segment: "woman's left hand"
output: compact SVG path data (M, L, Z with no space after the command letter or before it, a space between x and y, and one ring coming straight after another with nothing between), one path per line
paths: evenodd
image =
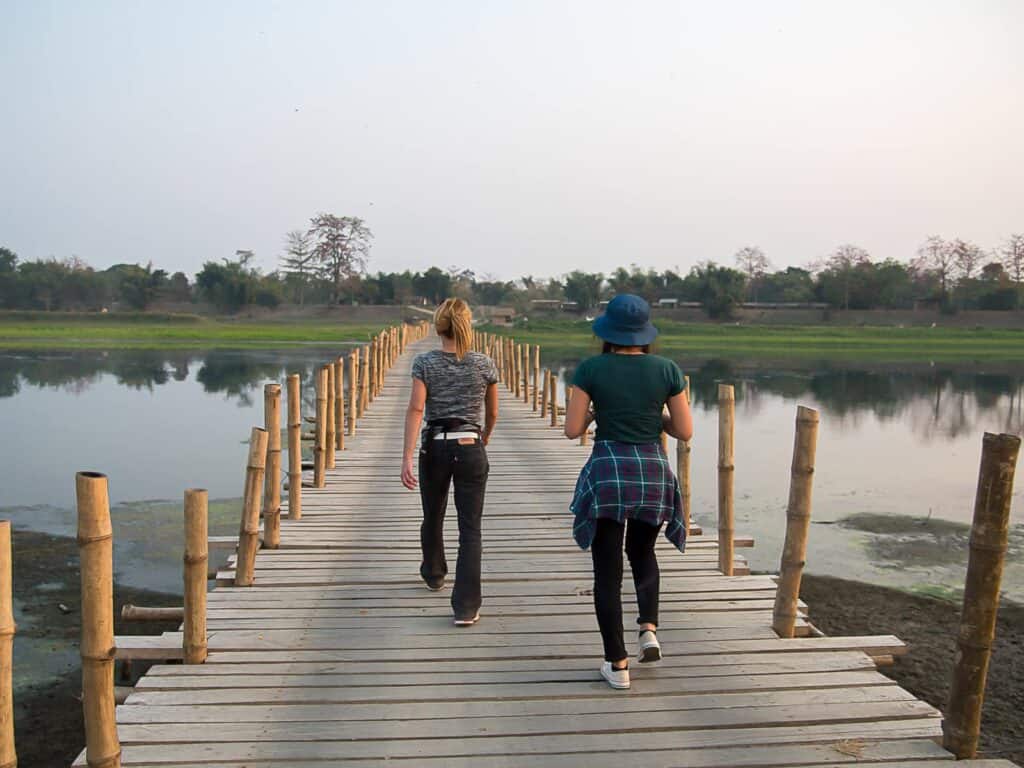
M401 475L401 480L404 486L410 490L416 490L418 486L418 481L415 474L413 459L410 457L403 460Z

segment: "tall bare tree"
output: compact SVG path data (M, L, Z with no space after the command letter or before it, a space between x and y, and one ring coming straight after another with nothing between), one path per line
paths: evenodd
M738 269L746 274L748 287L751 292L753 301L757 302L757 294L761 280L771 267L770 262L762 250L757 246L746 246L735 253L735 262Z
M820 266L825 271L830 272L841 282L843 294L843 309L849 309L850 290L856 271L863 265L870 263L870 256L866 250L858 246L850 244L844 244L835 249Z
M1019 288L1024 279L1024 234L1013 234L1009 238L1001 250L1001 254L1003 258L1003 265L1013 281L1017 283Z
M985 252L976 244L958 238L949 243L954 263L962 278L970 280L981 265L986 256Z
M362 219L355 217L341 217L326 213L321 213L311 219L311 225L306 234L316 240L312 252L315 261L320 267L322 272L332 285L332 303L340 303L343 283L364 271L373 235Z
M312 248L313 240L310 234L302 230L291 230L285 234L285 254L281 257L282 269L285 273L294 276L298 283L299 293L299 306L304 305L304 291L310 277L314 271L314 262L315 258Z
M912 268L920 272L934 274L939 281L942 297L944 300L948 293L948 288L956 262L951 243L946 242L940 236L931 236L918 248L917 256L911 263Z

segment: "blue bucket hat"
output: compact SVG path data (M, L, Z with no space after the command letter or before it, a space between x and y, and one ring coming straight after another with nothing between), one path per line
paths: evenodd
M604 314L598 317L592 324L592 330L598 337L610 343L622 346L642 346L650 344L656 338L658 331L650 322L650 308L647 302L639 296L628 294L618 294L608 304Z

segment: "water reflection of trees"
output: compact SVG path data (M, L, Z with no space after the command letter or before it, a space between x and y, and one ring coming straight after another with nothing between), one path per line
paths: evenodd
M60 389L71 394L84 392L96 384L103 375L111 375L118 385L132 389L152 391L172 381L186 381L191 371L196 368L195 378L207 393L222 393L245 406L253 404L255 391L268 381L282 381L287 373L298 372L302 377L304 391L312 388L312 358L317 359L325 355L309 349L298 355L287 351L236 351L82 350L68 352L56 351L0 353L0 398L13 397L25 387Z
M725 361L710 361L690 373L694 406L708 411L717 408L717 387L719 383L734 383L736 387L737 409L756 414L772 396L793 400L804 398L812 400L826 410L833 422L856 424L860 417L869 415L881 421L904 420L921 437L955 437L981 428L996 429L1009 433L1021 433L1024 429L1022 402L1024 398L1024 374L990 373L942 368L908 372L853 369L822 369L799 373L779 372L745 372Z

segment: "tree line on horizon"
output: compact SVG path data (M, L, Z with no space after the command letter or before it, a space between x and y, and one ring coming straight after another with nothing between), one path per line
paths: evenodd
M819 261L804 267L773 268L765 252L757 246L747 246L734 253L732 266L704 260L687 272L621 267L609 274L576 270L547 280L530 276L505 281L457 267L370 273L366 270L373 234L362 219L321 213L311 218L309 227L286 233L279 268L266 274L253 265L254 252L240 249L232 257L206 262L194 277L138 264L119 264L98 272L78 258L21 261L12 250L0 247L0 308L46 310L148 309L154 306L207 303L221 312L234 313L254 306L364 304L435 304L452 295L474 304L509 305L523 313L536 300L567 302L585 312L616 293L635 293L653 303L664 298L699 303L710 317L728 317L740 303L823 303L838 309L912 308L922 301L949 312L965 309L1010 310L1024 308L1024 234L1011 235L999 248L987 251L968 241L928 236L911 261L874 260L865 249L846 243Z

